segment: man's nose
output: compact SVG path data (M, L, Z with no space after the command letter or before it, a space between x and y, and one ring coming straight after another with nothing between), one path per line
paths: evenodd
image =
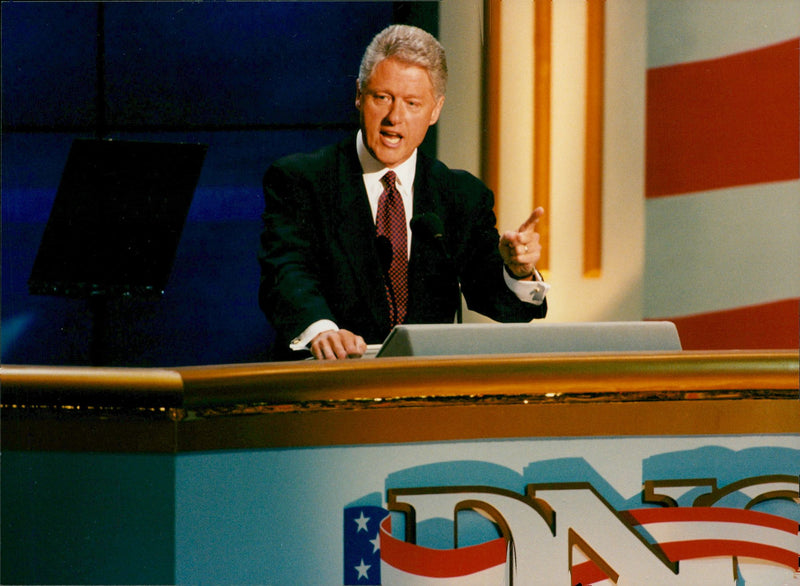
M385 119L389 124L394 125L398 124L402 119L403 114L401 101L397 100L394 100L391 105L385 117Z

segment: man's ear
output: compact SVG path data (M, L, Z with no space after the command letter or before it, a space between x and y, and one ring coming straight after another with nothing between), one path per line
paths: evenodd
M445 96L441 96L437 99L437 103L432 111L429 126L435 125L440 116L445 100Z
M361 109L362 101L362 94L360 84L358 80L356 80L356 90L355 107L360 110Z

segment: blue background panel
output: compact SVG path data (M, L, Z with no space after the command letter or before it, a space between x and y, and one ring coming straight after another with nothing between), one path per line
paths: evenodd
M435 28L436 3L353 2L131 3L20 3L2 3L2 329L2 362L22 364L91 364L90 346L92 318L87 301L28 295L27 282L73 139L83 137L202 143L210 146L163 298L156 301L125 299L111 301L103 364L134 366L162 366L259 361L265 358L273 333L257 304L258 271L257 252L263 202L260 182L266 168L281 155L314 149L348 136L356 128L355 81L363 49L375 33L397 20Z
M38 127L53 126L90 126L95 120L97 41L97 9L94 3L71 2L59 3L20 3L2 2L2 86L3 98L2 119L5 131L9 125ZM3 175L7 172L4 164Z

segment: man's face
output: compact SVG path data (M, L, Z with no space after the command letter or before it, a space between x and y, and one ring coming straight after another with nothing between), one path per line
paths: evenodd
M395 167L407 160L423 140L429 127L437 122L444 102L444 95L436 99L429 75L424 68L387 57L376 66L363 91L357 90L356 106L360 112L360 124L366 147L374 157L389 168Z

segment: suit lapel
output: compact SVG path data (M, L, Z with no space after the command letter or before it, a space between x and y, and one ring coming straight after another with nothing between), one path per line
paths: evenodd
M334 199L332 205L335 212L333 229L346 252L358 252L359 254L347 256L355 261L364 258L364 243L367 238L375 236L375 230L359 164L355 152L355 147L348 141L338 152L337 176L334 181L338 192L332 195Z
M421 311L419 304L424 302L427 297L424 290L429 284L423 276L429 274L431 262L438 258L442 254L441 250L432 239L411 234L412 242L409 264L409 295L408 316L410 322ZM432 172L432 166L430 160L419 152L414 184L414 215L419 216L426 213L433 213L445 220L440 202L441 182Z
M375 226L363 181L362 173L353 140L345 142L338 151L338 159L336 183L338 187L336 198L333 229L341 249L351 268L356 280L353 294L363 296L366 308L373 312L375 320L379 323L388 322L388 305L385 297L382 272L375 245Z

